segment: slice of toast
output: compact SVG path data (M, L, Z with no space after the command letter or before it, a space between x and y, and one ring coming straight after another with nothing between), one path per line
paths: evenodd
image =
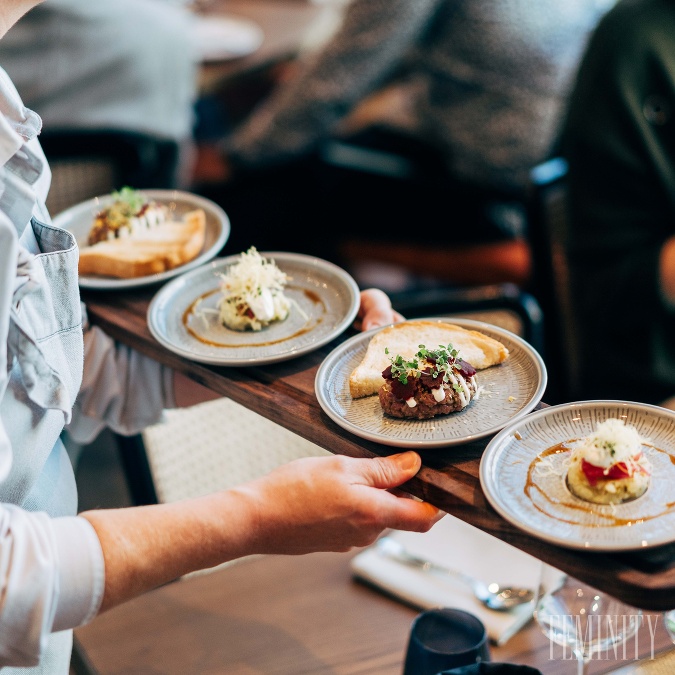
M390 358L399 355L406 359L412 358L422 344L429 349L450 344L459 351L459 356L479 370L501 363L507 359L509 354L508 349L500 342L478 331L468 330L454 324L424 320L401 322L377 332L370 341L363 359L350 375L349 382L350 393L353 398L359 398L377 393L384 382L381 372L390 364Z
M166 271L193 260L203 248L206 231L206 216L201 208L185 214L182 221L168 221L138 235L105 241L79 249L79 275L101 275L119 278L128 278L141 277Z

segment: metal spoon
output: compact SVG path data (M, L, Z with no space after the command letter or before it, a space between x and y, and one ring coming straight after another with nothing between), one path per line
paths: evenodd
M506 611L516 606L531 602L535 596L533 589L513 587L501 587L495 583L487 584L459 571L445 567L418 557L406 550L404 546L396 540L386 536L381 538L376 542L376 546L380 553L391 559L426 572L455 577L469 585L477 599L490 609L498 611Z

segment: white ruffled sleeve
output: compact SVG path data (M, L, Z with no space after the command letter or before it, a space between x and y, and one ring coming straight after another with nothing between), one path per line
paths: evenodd
M104 589L104 563L100 544L91 524L80 516L51 519L44 513L30 513L12 505L2 504L0 508L0 666L32 666L38 663L50 633L85 624L95 616L100 606Z
M86 309L83 305L84 326L84 372L82 385L74 406L72 420L65 429L75 442L83 444L92 442L105 427L124 435L140 433L146 427L161 421L164 409L175 407L172 370L124 345L116 342L96 326L89 326L86 317Z

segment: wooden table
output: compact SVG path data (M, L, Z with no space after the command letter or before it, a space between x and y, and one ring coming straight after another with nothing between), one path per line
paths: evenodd
M295 557L269 556L245 561L205 575L172 583L98 616L91 624L76 631L76 636L100 675L155 673L165 675L374 675L401 675L411 622L417 611L354 580L348 567L352 554L317 554ZM536 666L545 675L571 675L577 668L571 653L549 643L534 621L501 647L491 647L492 661ZM605 672L634 661L636 650L641 658L650 658L653 644L647 620L637 637L628 644L625 658L621 650L615 658L590 661L590 674ZM673 647L660 616L651 615L655 653Z
M259 367L237 368L216 367L189 361L170 352L157 343L151 335L145 321L148 305L157 288L128 292L87 292L83 294L91 321L99 325L112 337L191 377L201 383L334 453L357 457L382 456L393 453L394 449L355 437L331 421L321 409L314 392L314 379L318 367L327 353L348 336L349 332L325 347L305 356L278 364ZM675 567L669 560L675 561L675 553L667 557L666 563L657 565L658 559L646 553L626 555L577 551L548 544L516 528L496 513L487 502L479 482L479 461L487 440L454 448L450 452L422 452L423 466L417 476L406 485L409 492L510 544L630 604L649 610L660 611L675 608Z

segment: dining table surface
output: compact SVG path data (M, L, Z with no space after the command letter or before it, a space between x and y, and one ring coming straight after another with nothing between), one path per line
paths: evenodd
M359 550L346 553L315 553L303 556L259 556L170 583L99 615L93 622L74 631L91 673L99 675L145 674L182 675L400 675L402 671L411 625L420 610L372 588L354 577L349 563ZM587 675L607 674L619 668L659 666L652 674L661 675L675 671L675 651L660 614L646 614L637 635L624 645L596 655L590 660ZM531 666L545 675L570 675L576 672L576 660L570 650L551 643L532 620L501 646L490 644L490 658L494 662Z
M334 422L324 411L315 393L315 381L318 369L328 353L357 332L352 326L330 342L310 352L281 362L241 367L213 365L192 360L167 349L154 338L149 328L147 317L150 302L160 288L152 286L116 291L83 289L82 296L91 322L99 326L113 338L192 378L220 395L225 396L327 450L333 453L354 457L371 457L392 454L400 449L359 437ZM646 610L665 611L675 607L675 552L671 543L645 550L612 552L571 548L555 544L529 533L503 518L490 504L481 486L479 471L481 457L490 439L485 438L445 448L418 449L424 463L417 475L405 485L405 490L415 497L426 500L467 523L629 604ZM545 398L536 408L546 407Z

